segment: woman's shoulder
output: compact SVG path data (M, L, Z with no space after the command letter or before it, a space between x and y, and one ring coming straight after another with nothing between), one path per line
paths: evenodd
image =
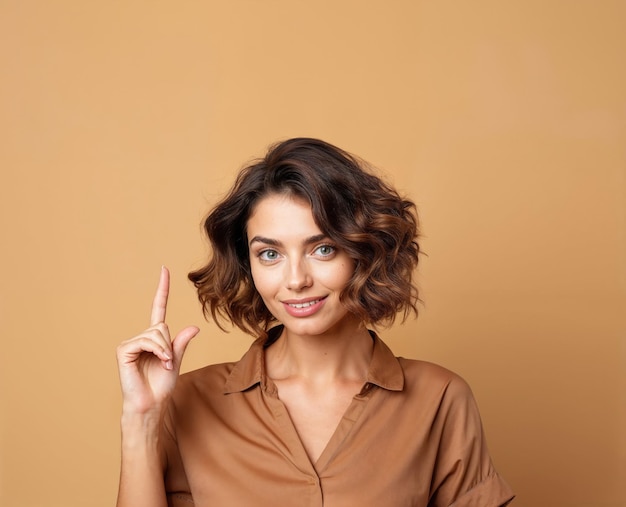
M462 380L462 377L457 373L437 363L426 360L406 358L401 356L397 357L397 358L401 365L405 374L418 377L430 377L443 380L446 379L458 379Z
M471 397L471 391L468 385L460 375L453 371L436 363L425 360L408 358L395 355L391 349L375 333L371 332L375 342L374 355L370 368L374 383L380 386L389 388L393 391L404 393L404 397L411 397L422 400L424 396L433 397L441 397L452 394Z
M473 397L470 386L462 376L455 372L441 365L429 361L414 359L409 359L402 357L397 357L404 374L406 388L410 390L415 389L421 391L426 391L437 392L448 397Z
M182 374L179 378L174 396L199 394L205 397L243 391L262 381L264 367L263 362L263 340L259 339L253 342L247 352L238 360L213 364Z
M224 384L238 362L235 361L211 364L186 372L180 375L177 384L177 389L205 389L209 387L216 387Z
M197 413L201 407L214 409L223 405L224 401L224 387L228 378L236 363L231 361L225 363L213 364L181 374L178 379L170 401L170 406L173 415L183 413L188 414Z

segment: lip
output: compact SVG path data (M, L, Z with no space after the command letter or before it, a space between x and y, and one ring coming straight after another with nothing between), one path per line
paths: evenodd
M321 309L325 302L326 296L321 297L315 297L299 299L295 299L283 300L282 302L285 309L288 314L294 317L307 317L315 314Z

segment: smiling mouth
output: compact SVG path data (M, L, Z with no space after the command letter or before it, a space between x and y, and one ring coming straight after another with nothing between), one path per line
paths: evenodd
M288 303L288 307L289 306L293 308L299 308L297 309L306 308L312 306L320 302L321 300L322 299L318 299L316 300L300 303Z

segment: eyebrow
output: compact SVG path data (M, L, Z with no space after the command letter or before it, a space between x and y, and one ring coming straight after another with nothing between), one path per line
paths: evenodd
M255 242L257 242L272 246L282 246L282 242L278 241L278 240L257 235L249 241L249 245L251 245ZM307 238L303 241L303 245L307 245L328 239L328 236L325 234L318 234Z

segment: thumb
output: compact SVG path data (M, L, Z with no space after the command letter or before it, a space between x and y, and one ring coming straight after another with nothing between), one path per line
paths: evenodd
M174 358L175 365L178 369L182 361L183 356L190 342L199 332L199 328L194 326L190 326L185 328L178 333L172 342L172 346Z

